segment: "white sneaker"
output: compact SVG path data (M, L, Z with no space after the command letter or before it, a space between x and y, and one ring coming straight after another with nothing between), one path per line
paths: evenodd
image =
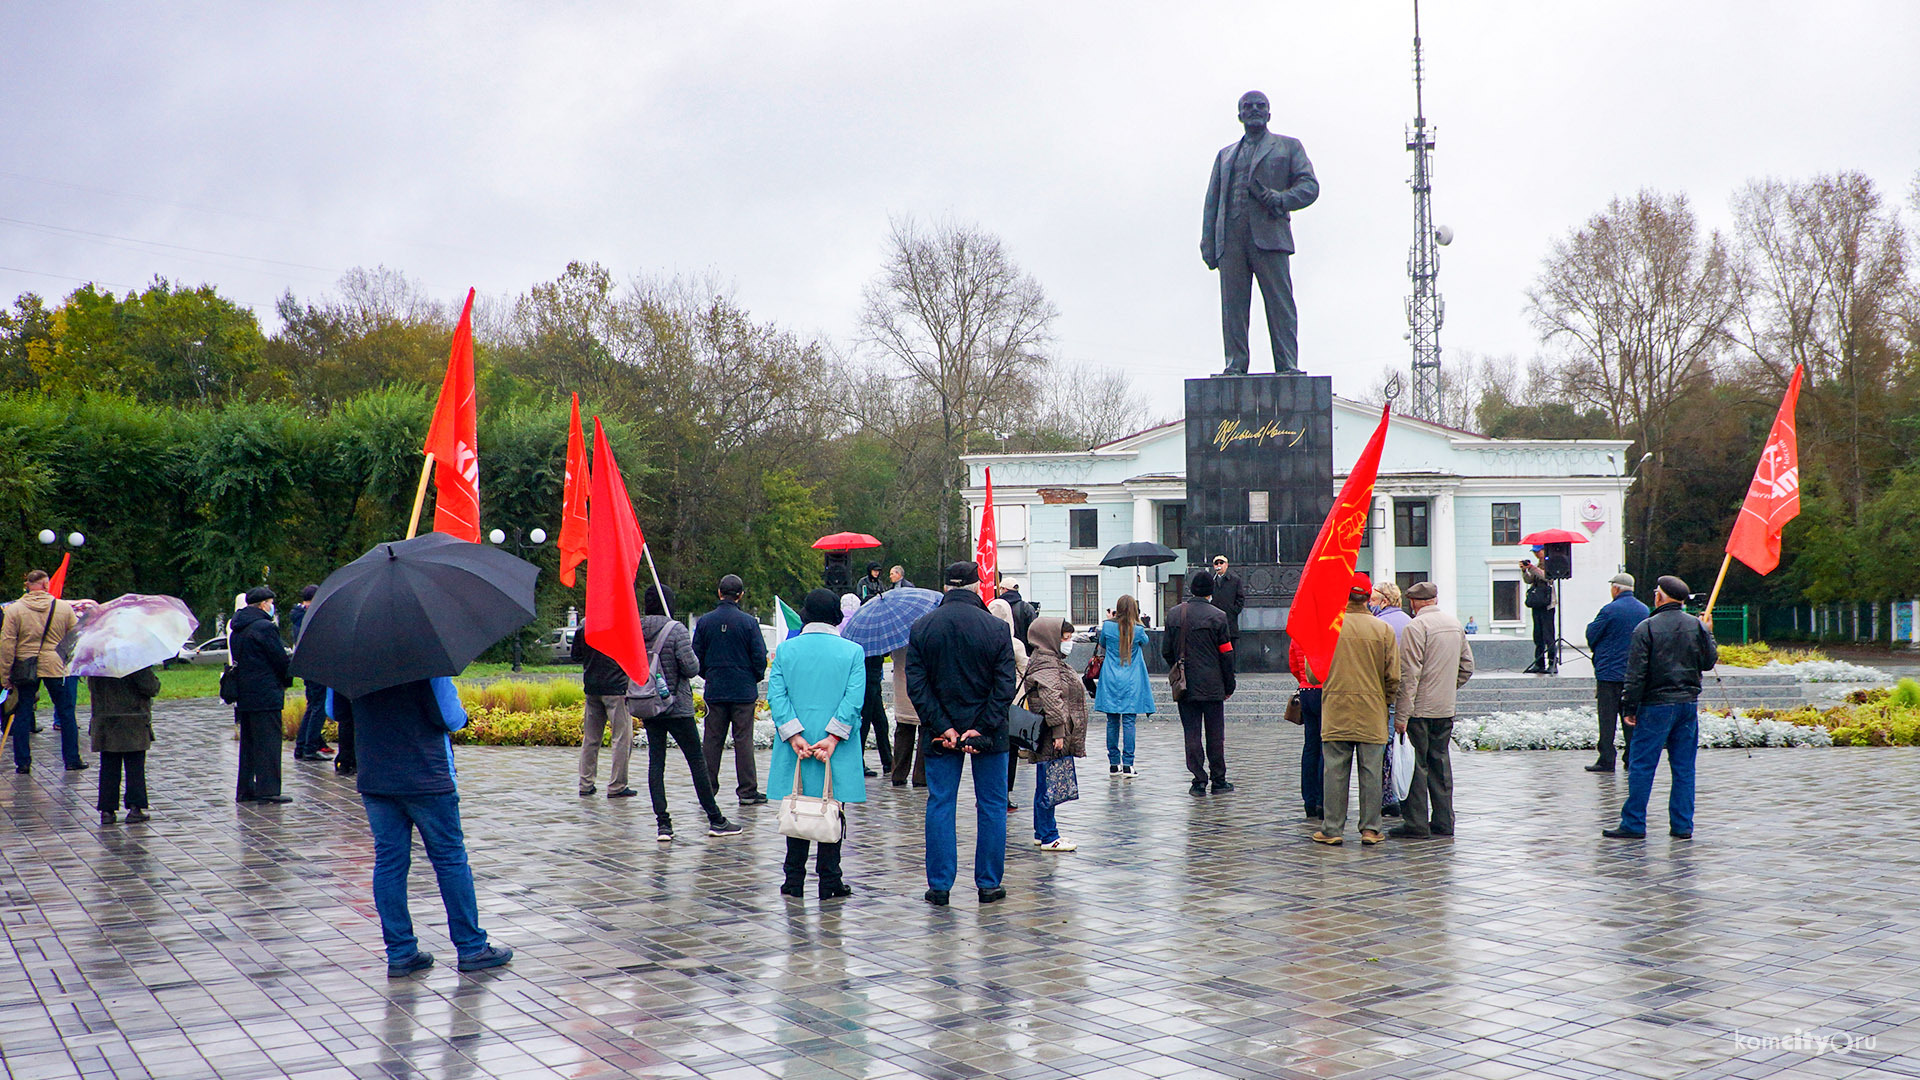
M669 828L662 828L658 830L656 838L659 843L671 843L674 839L673 831Z
M1120 777L1125 780L1130 780L1137 779L1140 775L1133 766L1123 766L1123 770Z
M1049 843L1039 844L1040 850L1054 852L1072 852L1077 850L1077 844L1064 838L1059 838Z

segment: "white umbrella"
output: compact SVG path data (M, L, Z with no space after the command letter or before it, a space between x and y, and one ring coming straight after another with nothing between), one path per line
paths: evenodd
M126 594L84 613L74 635L73 661L68 669L72 675L122 677L173 658L196 631L199 624L183 601L173 597L160 595Z

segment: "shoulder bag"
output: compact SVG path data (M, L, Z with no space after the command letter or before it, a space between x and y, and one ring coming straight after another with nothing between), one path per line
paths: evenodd
M665 715L674 702L674 692L660 672L660 656L666 640L676 624L670 620L662 626L648 657L650 677L645 683L630 682L628 690L628 704L632 718L643 721Z
M1081 677L1082 684L1088 695L1097 694L1097 683L1103 667L1105 654L1103 639L1096 634L1095 642L1096 646L1094 653Z
M52 619L57 614L59 601L55 600L49 609L47 617L43 624L43 630L39 645L35 655L30 657L15 656L8 673L9 681L16 687L38 680L39 652L45 649Z
M1187 691L1186 658L1184 643L1188 615L1182 614L1176 638L1176 658L1170 666L1168 673L1170 695L1176 702L1182 700Z
M1296 725L1304 725L1303 708L1299 692L1297 690L1290 698L1285 710L1284 717L1287 722Z
M796 758L792 791L782 799L778 812L777 825L779 833L785 836L825 844L838 844L843 838L843 804L833 798L833 782L831 761L825 762L823 794L819 797L803 795L801 768L804 759Z

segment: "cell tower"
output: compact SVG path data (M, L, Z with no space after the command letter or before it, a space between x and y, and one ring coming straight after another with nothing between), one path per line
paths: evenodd
M1431 153L1435 144L1424 113L1422 44L1419 31L1418 0L1413 0L1414 17L1413 64L1416 94L1416 116L1407 137L1406 148L1414 154L1414 171L1410 182L1414 197L1414 239L1407 266L1413 292L1405 301L1412 348L1412 415L1436 421L1441 413L1439 378L1440 358L1439 332L1444 320L1445 305L1437 290L1438 248L1452 241L1451 229L1433 226L1431 202Z

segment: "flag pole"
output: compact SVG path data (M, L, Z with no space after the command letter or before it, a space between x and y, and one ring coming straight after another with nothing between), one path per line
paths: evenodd
M673 618L666 591L662 585L650 551L650 544L643 543L643 552L660 600L663 611L670 620Z
M411 539L415 537L422 510L424 500L435 460L434 452L426 452L407 531L406 539Z
M1724 557L1706 606L1706 612L1710 620L1719 593L1730 566L1732 556L1729 551Z

